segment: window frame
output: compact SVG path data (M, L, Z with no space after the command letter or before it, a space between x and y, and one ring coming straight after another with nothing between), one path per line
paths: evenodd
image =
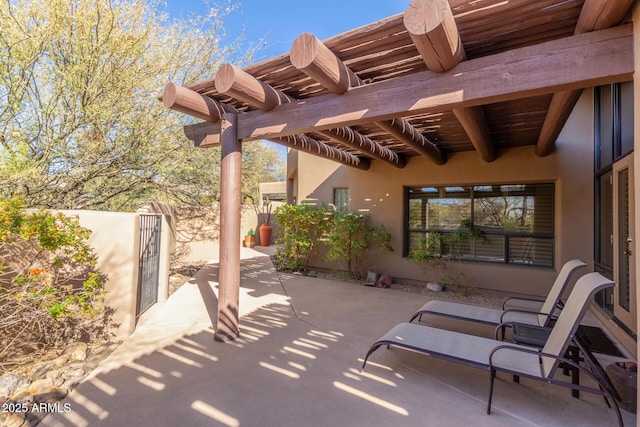
M555 267L555 182L541 182L489 184L425 186L404 186L404 232L403 257L408 257L411 249L412 235L417 235L435 232L442 234L448 234L456 232L457 228L442 227L425 225L421 218L422 227L411 227L411 201L425 198L424 193L419 197L412 197L412 190L421 189L435 189L439 197L431 197L435 199L447 200L447 197L441 197L441 193L447 194L446 188L458 188L462 187L468 189L470 222L468 218L462 218L458 220L468 222L471 230L480 230L489 238L493 238L499 245L499 239L503 239L502 248L495 252L502 253L502 257L493 257L489 255L476 255L474 247L482 249L477 242L471 242L468 253L458 258L464 261L479 262L549 268ZM497 229L488 231L482 227L476 224L477 219L475 214L477 197L475 193L479 193L479 188L489 186L521 186L528 185L532 186L541 185L550 186L551 196L547 214L551 217L549 221L550 231L510 231ZM515 257L511 250L511 244L522 238L532 238L542 242L549 241L549 262L525 262L522 257ZM445 248L441 248L440 256L445 256ZM449 199L460 199L454 196ZM531 196L535 196L532 191Z

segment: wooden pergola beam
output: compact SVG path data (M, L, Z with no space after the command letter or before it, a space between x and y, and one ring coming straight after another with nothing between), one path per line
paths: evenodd
M265 112L272 110L276 105L289 103L293 101L285 94L260 81L251 75L230 64L224 64L219 70L215 78L216 90L223 94L229 95ZM406 167L406 159L372 140L348 128L329 130L326 136L353 147L372 157L386 162L398 168Z
M290 60L293 66L307 75L334 94L343 94L351 88L363 85L362 80L323 43L316 37L308 32L299 36L294 42L290 51ZM441 165L445 163L446 159L442 152L432 143L405 120L401 118L375 123L401 142L405 143L421 155L431 158L435 163Z
M404 25L422 58L429 70L440 73L450 70L466 59L466 57L449 2L445 0L412 0L405 12L403 17ZM484 161L491 162L496 159L496 152L491 137L488 125L481 106L452 109L455 115Z
M218 146L221 144L221 130L220 121L214 124L206 122L202 122L196 124L183 126L183 130L186 137L193 142L195 147L204 148L208 148Z
M310 77L332 93L339 94L345 93L349 88L362 85L361 79L334 54L328 47L312 34L308 33L304 33L296 38L290 50L290 62L297 69Z
M202 95L194 91L169 81L165 87L163 94L161 98L165 107L212 123L217 123L225 112L234 112L232 108L221 103L207 96Z
M341 143L352 147L374 158L388 163L397 168L404 168L407 162L405 157L395 152L384 147L367 137L355 131L348 127L339 127L341 128L331 129L318 132L326 137L337 141Z
M334 161L341 164L363 170L367 170L371 167L369 159L355 155L320 142L306 135L292 135L279 138L274 138L270 141L304 152Z
M630 80L635 70L633 55L633 30L631 24L573 36L461 62L453 72L435 73L428 70L354 88L342 95L326 94L278 106L269 112L249 111L238 118L238 135L243 141L277 137L345 126L362 125L403 116L438 112L547 94L562 90L570 90Z
M215 85L216 89L219 93L228 95L263 111L269 111L281 104L290 102L289 97L283 93L262 82L246 72L231 64L223 64L218 70L215 77Z
M458 64L466 59L455 21L448 0L412 0L403 16L404 25L415 46L428 68L435 72L444 72L453 68Z
M442 151L434 144L425 137L406 120L402 118L387 120L376 122L376 125L383 129L398 140L406 144L422 155L429 158L438 165L442 165L446 163L446 158Z
M554 93L535 148L536 155L543 157L554 151L556 141L578 100L582 92L581 88L580 90L561 91ZM585 0L576 26L575 33L577 35L592 31L601 30L616 25L622 21L632 5L634 0Z

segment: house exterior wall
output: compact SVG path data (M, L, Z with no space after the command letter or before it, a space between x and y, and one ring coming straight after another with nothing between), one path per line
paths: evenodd
M350 211L369 215L373 224L382 225L392 234L394 253L378 256L368 268L402 279L427 281L439 279L432 270L425 269L426 264L412 262L402 257L404 233L404 186L441 186L536 182L555 182L555 268L540 268L476 262L457 263L464 274L469 286L521 294L546 295L563 263L571 258L579 258L593 265L593 99L591 90L585 90L558 140L556 151L547 157L541 158L535 155L533 145L500 152L496 161L489 163L483 162L477 152L453 153L442 167L423 157L412 157L405 168L399 169L375 160L367 172L351 168L301 152L297 153L297 172L292 191L296 192L298 202L311 201L321 204L332 204L333 188L350 188ZM319 256L313 262L314 267L328 267Z

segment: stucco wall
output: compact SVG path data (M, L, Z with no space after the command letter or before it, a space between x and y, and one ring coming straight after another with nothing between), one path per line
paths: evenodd
M107 276L106 291L107 289L106 304L115 310L112 321L119 326L117 333L117 338L124 338L134 331L136 323L137 293L139 267L140 241L139 213L122 213L76 210L62 212L68 215L77 218L80 224L92 231L89 244L95 251L98 258L97 269ZM161 255L159 279L158 302L164 301L168 295L169 258L170 246L170 226L164 216L161 231Z
M587 90L583 94L559 138L556 151L545 158L536 157L532 146L518 148L499 153L498 159L491 163L483 162L476 152L453 153L445 165L439 167L424 157L412 157L405 168L398 169L374 160L369 171L361 171L303 153L298 153L297 178L295 184L299 202L308 199L327 204L332 202L334 187L346 187L350 189L350 210L369 215L374 224L383 224L393 236L394 253L377 258L370 268L399 278L417 280L438 280L421 265L402 258L404 213L403 198L403 186L425 186L487 184L533 182L555 182L555 269L472 262L461 263L468 285L517 293L540 295L546 294L563 262L577 257L592 265L593 261L593 108L592 90ZM314 266L327 267L323 263L316 260Z

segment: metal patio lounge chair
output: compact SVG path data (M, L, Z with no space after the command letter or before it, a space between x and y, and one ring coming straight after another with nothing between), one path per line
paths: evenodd
M578 269L587 265L579 259L567 261L563 266L545 300L539 308L527 309L515 308L504 310L440 300L432 300L423 305L412 317L410 323L417 318L421 321L424 314L443 316L452 318L495 326L514 322L539 326L548 326L550 320L554 318L556 309L562 307L561 297L569 282L573 273ZM529 301L525 299L513 298L507 301L516 301Z
M372 353L382 346L393 347L409 350L456 363L489 371L490 386L486 413L490 414L492 400L494 380L498 371L592 393L603 396L608 405L611 400L614 405L619 425L623 425L621 414L615 397L618 394L610 389L610 383L603 380L588 362L583 366L563 357L594 295L601 290L615 286L613 282L598 273L589 273L578 280L555 324L544 347L540 349L495 340L411 323L402 323L395 326L372 345L366 355L361 369L365 368L367 362ZM554 378L561 362L581 370L598 383L598 388L583 386Z

